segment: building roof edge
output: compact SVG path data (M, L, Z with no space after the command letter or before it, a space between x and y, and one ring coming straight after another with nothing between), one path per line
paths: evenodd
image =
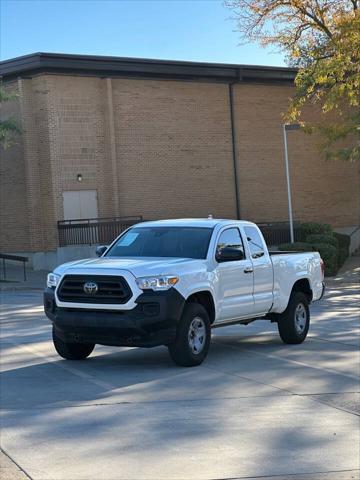
M0 74L3 79L25 76L30 76L41 73L62 73L93 74L101 76L122 76L174 78L204 79L229 82L254 81L279 82L293 82L297 72L294 68L268 66L198 62L173 60L164 60L120 57L89 55L81 55L39 52L6 60L0 62Z

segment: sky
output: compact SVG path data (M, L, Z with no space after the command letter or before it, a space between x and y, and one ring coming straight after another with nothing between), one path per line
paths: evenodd
M0 0L0 56L2 60L36 52L46 52L103 55L159 59L182 60L242 64L284 66L283 55L263 48L255 44L240 46L235 22L231 18L232 12L224 6L222 0Z

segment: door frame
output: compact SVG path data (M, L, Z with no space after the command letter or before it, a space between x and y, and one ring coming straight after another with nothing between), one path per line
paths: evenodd
M98 193L97 189L81 189L79 190L62 190L62 206L63 220L79 220L79 224L82 220L94 219L98 218ZM81 201L80 197L82 192L95 192L95 194L96 216L86 217L82 217L81 212ZM79 196L79 204L78 204L80 211L80 216L78 217L73 216L72 218L65 218L65 194L67 193L77 193Z
M210 258L214 264L214 270L226 268L226 264L235 264L239 265L239 271L247 267L252 267L252 261L250 253L248 249L247 242L244 242L244 235L239 224L231 224L222 227L216 234L214 242L209 250ZM216 248L221 234L225 231L233 228L237 229L244 248L245 258L242 260L227 262L218 263L215 258L216 252ZM238 315L224 319L221 318L221 312L223 309L223 299L219 300L219 288L217 293L218 313L219 321L215 320L214 325L218 325L223 324L234 321L239 319L250 318L253 314L252 312L245 315ZM254 273L251 273L251 278L249 274L249 276L252 280L251 294L253 299L253 309L254 307L254 298L253 294L254 290ZM243 272L240 272L244 275L248 275Z

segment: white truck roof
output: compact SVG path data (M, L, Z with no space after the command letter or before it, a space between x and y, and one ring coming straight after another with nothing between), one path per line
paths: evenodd
M183 227L187 226L192 227L205 227L212 228L219 224L224 225L239 224L248 225L253 223L247 221L226 219L200 218L185 218L181 219L168 219L152 221L148 221L137 224L136 226L179 226Z

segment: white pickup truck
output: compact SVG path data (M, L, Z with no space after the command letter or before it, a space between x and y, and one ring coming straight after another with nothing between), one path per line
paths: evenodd
M75 360L88 357L96 344L123 346L148 347L166 345L174 362L182 366L200 365L208 353L212 328L238 323L246 325L259 318L277 322L280 336L285 343L294 344L303 342L307 335L310 320L309 303L321 298L324 292L324 266L319 253L269 252L259 228L253 223L245 221L206 219L183 219L179 220L164 220L140 223L123 232L111 245L97 248L99 258L75 261L61 265L48 275L44 299L45 313L53 323L53 339L56 350L63 358Z

